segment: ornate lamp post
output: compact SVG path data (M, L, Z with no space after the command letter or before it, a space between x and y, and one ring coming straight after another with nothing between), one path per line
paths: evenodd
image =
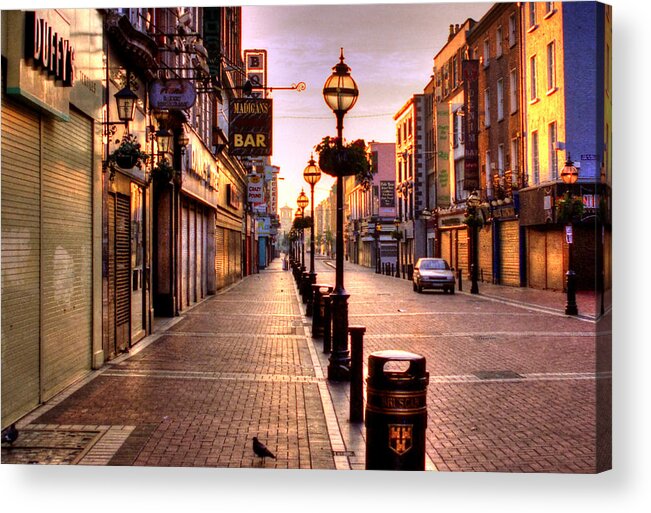
M311 316L313 308L313 302L312 289L311 285L315 284L317 275L315 271L315 234L314 211L314 187L321 177L321 170L316 164L312 155L303 173L304 180L310 185L311 192L310 201L312 224L311 222L310 241L310 260L309 283L307 291L307 314Z
M573 233L573 223L571 217L566 227L566 237L568 244L568 270L566 274L567 286L566 284L567 296L565 311L565 315L578 315L578 309L576 301L576 275L573 269L572 257ZM577 182L579 173L578 169L574 166L568 151L567 161L560 174L562 180L567 187L569 195L569 186Z
M472 259L470 271L471 271L471 294L479 294L478 283L478 252L477 233L479 222L479 216L480 214L478 210L481 203L478 193L475 191L470 194L466 201L466 213L468 217L468 225L470 229L471 237L471 243Z
M379 242L381 234L382 227L378 220L376 220L373 235L374 240L375 238L376 252L376 263L375 261L376 267L376 274L381 273L381 263L380 246Z
M299 207L301 214L301 218L304 218L304 212L309 202L309 201L302 188L297 200L297 206ZM302 272L305 271L304 248L303 246L302 250L303 254L302 261ZM302 228L302 239L304 235Z
M346 174L346 170L340 165L337 171L337 184L336 247L336 275L335 288L332 294L333 332L332 342L333 346L328 368L328 379L337 380L350 380L350 354L348 350L348 296L344 287L343 196L343 183L342 179ZM350 67L344 62L343 47L340 56L340 62L333 67L333 72L324 84L323 91L324 100L330 109L334 112L337 122L337 144L340 152L343 145L343 120L345 115L355 104L359 95L359 91L356 83L350 74Z

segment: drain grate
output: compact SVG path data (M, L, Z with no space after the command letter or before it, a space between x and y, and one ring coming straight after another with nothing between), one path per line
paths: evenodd
M100 433L99 431L86 431L38 430L22 429L19 438L12 446L2 445L2 463L19 464L74 464L83 454L86 448L92 444Z
M350 451L342 450L344 451L338 450L332 450L333 456L342 456L351 457L355 456L355 452L354 451Z
M480 371L473 373L476 377L482 380L498 380L511 379L518 380L525 379L520 375L514 371L506 370L499 371Z

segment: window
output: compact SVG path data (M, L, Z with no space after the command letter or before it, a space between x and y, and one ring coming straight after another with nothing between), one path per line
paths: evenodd
M531 134L532 169L533 179L533 184L538 184L540 179L539 172L539 155L538 136L538 132L534 130Z
M491 153L489 149L485 153L485 159L486 165L485 163L486 174L487 196L491 198L493 194L492 187L492 180L491 157Z
M452 75L453 83L452 87L454 88L457 87L459 81L458 74L458 63L457 56L455 55L452 60Z
M504 168L504 144L499 144L498 147L498 163L497 161L498 172L500 176L503 176Z
M512 114L517 111L517 74L516 69L512 69L510 73L509 80L509 85L510 107L510 113Z
M533 29L536 25L536 3L534 2L529 2L529 27Z
M497 117L498 121L503 120L504 114L504 95L503 80L501 77L497 82Z
M557 127L556 122L553 122L548 125L549 156L550 170L550 178L554 180L558 179L558 164L556 148L557 136Z
M462 122L462 118L459 114L460 110L456 110L453 115L453 147L456 148L463 143L463 136L462 132L463 128Z
M547 86L548 92L555 90L556 86L555 75L555 44L556 43L552 42L547 45Z
M546 15L552 14L554 11L554 2L545 2L545 11Z
M531 84L530 93L530 101L536 100L538 97L536 84L537 80L536 67L536 57L535 55L530 58L530 80Z
M490 52L489 41L490 40L486 39L483 44L483 63L484 67L488 67L489 63Z
M484 125L487 127L491 126L490 125L490 90L491 89L487 88L484 91Z
M503 53L502 46L502 40L503 36L502 32L502 28L501 26L497 28L496 33L496 57L501 57Z
M519 158L519 152L518 139L514 137L511 141L510 164L510 169L516 171L514 170L518 170L519 166L518 162Z
M516 18L515 13L514 13L510 15L509 20L509 46L511 47L515 45L517 40L516 37L517 32L515 31L517 30L516 23Z

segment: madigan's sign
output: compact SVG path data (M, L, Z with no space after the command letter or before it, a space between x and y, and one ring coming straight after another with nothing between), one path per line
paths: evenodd
M238 98L230 101L229 118L229 138L230 154L238 156L270 156L272 152L272 99Z
M462 63L462 77L464 85L465 107L466 115L464 137L465 141L464 148L464 190L472 191L480 188L479 169L478 128L478 90L479 60L464 60Z

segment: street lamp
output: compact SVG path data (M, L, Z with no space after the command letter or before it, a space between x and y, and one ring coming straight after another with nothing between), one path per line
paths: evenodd
M337 380L350 380L350 354L348 350L348 306L347 302L349 297L344 288L343 220L343 177L345 173L343 169L339 168L337 174L336 256L336 275L335 288L332 294L333 334L332 341L333 345L328 368L328 379ZM326 81L323 88L323 95L326 103L336 116L337 124L337 145L340 153L343 145L343 119L346 114L355 104L359 95L359 91L356 83L350 74L350 68L344 61L343 49L341 47L340 62L333 67L333 72Z
M571 216L566 228L566 237L568 245L568 270L566 274L567 283L566 287L567 291L567 297L565 311L565 315L578 315L578 309L576 301L576 275L573 269L572 256L573 234L573 224ZM568 151L567 159L563 168L560 174L562 180L567 187L569 195L570 186L578 180L579 173L572 160Z
M471 234L471 243L472 259L470 271L471 271L471 294L479 294L478 283L478 251L477 234L479 223L479 207L481 203L478 193L474 190L466 200L467 212L466 212L469 219L469 226Z
M301 230L301 249L302 253L301 268L301 274L300 287L299 287L303 303L305 303L307 299L305 294L306 286L306 282L308 278L306 275L305 258L304 231L304 227ZM297 204L301 211L301 217L305 218L304 217L304 212L307 205L309 201L302 188L297 200Z
M311 285L316 284L316 279L317 275L315 271L315 243L314 202L314 187L321 177L321 170L316 164L312 154L303 173L304 180L310 185L311 192L310 201L312 224L311 223L310 255L309 288L307 291L308 298L307 305L307 314L311 316L313 308L313 302L312 289Z
M378 220L376 223L374 229L373 236L375 240L376 248L376 274L381 273L381 262L380 247L379 240L381 235L382 227Z

